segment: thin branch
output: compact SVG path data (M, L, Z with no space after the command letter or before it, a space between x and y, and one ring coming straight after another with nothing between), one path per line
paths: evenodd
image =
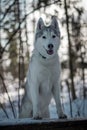
M27 51L29 54L28 47L29 45L28 44L29 38L28 40L28 35L27 24L27 20L25 18L25 33L26 39ZM24 12L26 16L26 0L24 2ZM29 56L28 54L28 58L29 60Z
M9 119L8 113L7 112L3 106L1 102L0 101L0 106L8 119Z
M8 41L5 45L2 51L2 53L3 53L5 49L10 42L13 38L20 28L20 26L18 26L18 27L13 33ZM36 8L32 10L32 11L25 15L25 17L20 21L20 25L24 22L27 17L35 11L36 11L41 8L45 7L45 5L44 5L40 7L38 7ZM46 5L46 7L52 5L52 4L56 4L58 1L59 0L55 1Z
M1 23L3 21L7 14L14 4L15 4L16 0L14 0L14 1L6 10L3 16L3 17L0 21Z
M67 87L68 89L69 99L70 107L70 111L71 117L73 117L72 108L72 102L70 94L70 86L68 80L66 80Z
M4 81L3 77L0 73L0 77L2 81L3 85L8 97L10 105L11 105L12 111L12 112L15 119L16 117L15 113L14 108L9 95L5 84Z
M21 71L21 66L20 68L21 63L20 62L21 58L20 57L23 53L23 43L21 37L21 26L20 13L20 5L19 0L17 0L17 4L18 12L17 11L18 15L18 19L19 29L19 47L20 45L19 50L19 66L18 64L19 68L19 82L18 95L18 109L20 113L20 100L21 102L20 98L20 94L21 82L21 77L20 79Z

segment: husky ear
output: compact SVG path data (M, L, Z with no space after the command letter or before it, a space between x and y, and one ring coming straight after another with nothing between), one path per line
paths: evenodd
M37 31L39 31L43 28L44 24L43 19L41 18L39 18L37 25Z
M51 24L55 29L59 30L58 22L57 21L56 16L52 16L52 20Z

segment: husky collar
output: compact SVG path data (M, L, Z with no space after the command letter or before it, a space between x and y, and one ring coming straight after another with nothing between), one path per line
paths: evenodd
M45 59L46 59L46 57L39 53L42 58Z

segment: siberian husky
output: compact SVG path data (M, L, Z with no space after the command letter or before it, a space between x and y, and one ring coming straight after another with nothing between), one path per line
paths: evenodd
M52 97L54 97L56 104L57 111L59 118L66 118L66 117L63 113L60 100L60 67L59 58L57 53L60 43L60 34L59 27L57 21L55 17L53 17L52 20L51 24L48 26L45 25L41 17L39 20L37 26L35 38L34 49L29 66L29 70L28 70L26 83L25 88L25 93L22 101L21 108L19 116L21 118L31 118L36 119L45 118L49 118L49 104L51 100Z

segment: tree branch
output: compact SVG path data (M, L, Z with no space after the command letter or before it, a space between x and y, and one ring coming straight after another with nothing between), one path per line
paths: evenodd
M2 51L2 53L3 53L5 49L10 42L13 38L20 28L20 26L18 26L18 27L13 33L8 41L5 45ZM45 7L44 5L40 7L38 7L36 8L32 10L32 11L25 15L25 17L20 21L20 25L24 22L27 17L35 11L41 8ZM58 1L59 0L55 1L46 5L46 7L51 5L54 4L56 4Z
M15 119L16 117L15 113L12 102L8 93L6 86L4 82L4 79L2 75L0 73L0 77L2 81L3 85L4 88L7 94L9 100L10 106L11 104L12 112Z

